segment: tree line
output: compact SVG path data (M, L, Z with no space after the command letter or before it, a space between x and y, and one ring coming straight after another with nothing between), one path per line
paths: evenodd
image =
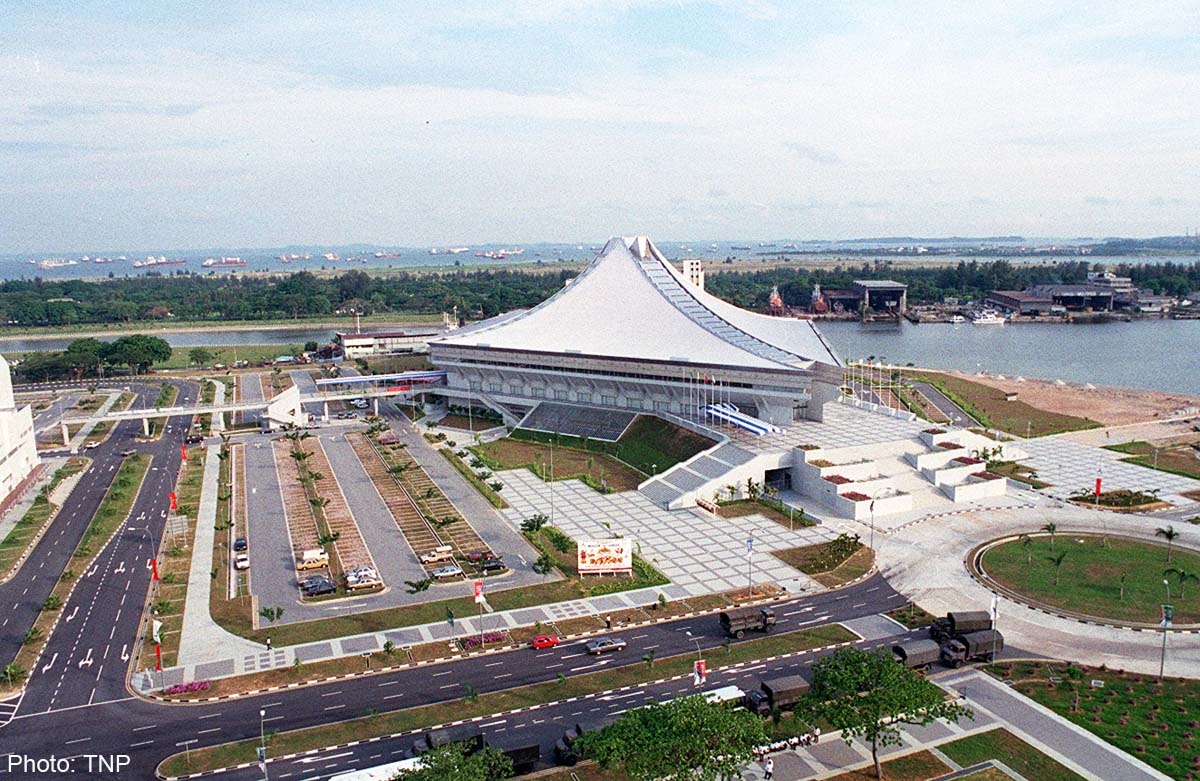
M537 273L504 269L427 273L370 274L356 270L333 276L319 276L305 270L284 277L204 276L183 273L94 280L11 280L0 282L0 320L18 327L163 321L167 319L221 322L233 320L272 320L324 316L351 310L364 314L457 312L470 319L489 317L513 309L534 306L556 292L577 272L571 270ZM1038 284L1086 282L1088 271L1098 268L1085 261L1067 261L1051 264L1015 264L1003 259L991 261L965 261L943 268L911 267L890 260L824 269L779 268L757 271L732 270L708 275L708 290L740 307L764 311L771 288L777 286L786 305L807 305L815 284L825 289L848 289L856 279L891 279L908 285L911 304L936 303L949 296L977 300L995 289L1021 289ZM1170 263L1114 266L1110 270L1132 278L1136 286L1179 297L1200 288L1200 263Z
M97 376L102 376L107 369L127 370L133 374L144 374L152 364L164 361L171 357L172 349L166 341L158 337L138 334L121 337L111 342L105 342L92 338L75 339L64 351L52 351L27 354L14 370L28 382L37 382Z

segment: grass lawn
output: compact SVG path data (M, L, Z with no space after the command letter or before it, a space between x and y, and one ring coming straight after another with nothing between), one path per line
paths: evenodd
M989 760L999 760L1031 781L1085 781L1082 777L1031 746L1004 729L995 729L943 744L938 747L947 757L966 768Z
M408 371L421 371L430 370L434 368L425 355L397 355L395 356L384 356L372 357L362 360L366 365L366 374L387 374Z
M885 615L899 622L909 629L916 629L930 626L935 621L935 616L929 613L920 607L914 604L886 612Z
M1180 779L1191 777L1200 765L1200 748L1197 744L1200 729L1200 681L1166 678L1160 685L1154 677L1097 668L1070 668L1061 664L1024 662L995 665L988 671L1014 683L1015 689L1117 747L1144 761L1169 776ZM1005 757L1004 761L1030 778L1078 778L1074 775L1052 776L1028 772ZM1080 684L1076 709L1073 672ZM1094 680L1103 681L1103 687L1094 688L1089 684ZM1060 683L1051 683L1050 677L1058 678Z
M611 455L644 474L660 473L700 452L714 445L714 441L655 416L643 415L637 417L620 439L615 443L562 435L558 436L556 442L564 446ZM546 433L517 429L512 438L546 443L555 436Z
M1033 536L1028 550L1019 539L993 548L984 553L982 568L997 582L1040 602L1093 616L1132 621L1158 622L1159 606L1166 596L1162 581L1165 576L1171 583L1171 601L1175 606L1175 623L1180 624L1200 622L1200 583L1189 583L1181 590L1173 577L1163 574L1167 568L1176 567L1192 572L1200 572L1200 555L1176 548L1172 553L1172 562L1168 563L1166 545L1110 537L1104 546L1100 535L1057 534L1052 550L1050 536ZM1066 552L1059 574L1059 584L1055 586L1055 567L1048 557ZM1123 572L1127 576L1122 600L1120 579Z
M610 491L634 490L646 477L607 454L557 444L553 448L553 476L555 480L583 478L588 484L597 487L604 481ZM551 446L545 443L505 438L468 448L492 470L528 468L544 480L550 476Z
M1033 407L1018 399L1007 401L1004 391L958 377L938 372L906 372L912 379L927 382L934 386L985 426L1021 436L1043 436L1048 434L1099 427L1099 423L1089 419L1055 413Z
M0 576L4 575L8 570L24 552L57 506L50 503L49 495L62 480L73 474L82 470L90 462L87 458L73 457L68 460L65 465L57 470L46 487L39 492L23 517L16 522L0 544Z
M661 473L672 466L691 457L701 451L713 446L715 442L707 438L657 417L649 416L639 416L618 442L619 450L617 454L621 459L648 474L653 464L657 464L657 471Z
M784 562L809 575L823 585L833 587L854 579L869 571L874 559L874 553L855 539L842 534L838 539L829 542L775 551L771 553Z
M143 479L149 467L151 457L144 455L136 455L125 459L117 471L112 484L97 510L96 514L85 531L74 554L77 558L92 554L91 546L93 542L100 547L126 518L138 493Z
M1127 462L1200 480L1200 454L1191 445L1183 444L1157 448L1157 456L1155 456L1155 447L1146 441L1132 441L1115 445L1107 446L1107 449L1127 454L1132 456L1121 460Z
M883 777L889 781L927 781L949 772L952 769L928 751L917 751L882 763ZM874 781L875 777L873 764L866 767L834 776L829 781Z
M496 421L456 414L443 417L438 423L441 426L468 431L482 431L502 425Z
M268 755L275 756L436 725L451 719L465 719L636 684L667 677L690 674L695 656L690 653L656 660L653 666L637 664L559 680L548 671L546 682L478 696L473 702L465 699L415 708L354 718L347 712L347 721L269 736ZM710 669L780 654L797 652L831 644L854 641L858 637L839 626L828 626L732 644L727 649L708 650ZM255 760L258 738L234 743L191 750L189 763L181 753L168 758L160 767L161 774L168 775L201 772ZM630 699L630 708L641 703Z
M213 356L209 365L220 364L232 365L236 361L248 361L251 366L256 366L282 355L298 355L302 350L302 343L293 344L277 344L222 346L206 347ZM165 362L154 364L152 368L162 370L195 368L189 359L189 352L194 347L172 347L172 355Z
M1038 479L1036 469L1014 461L1006 461L1004 462L988 462L988 471L1025 483L1036 489L1042 489L1051 485Z
M439 447L439 451L464 478L484 496L490 504L499 509L503 509L509 506L506 500L486 482L478 477L468 465L463 463L449 447Z
M742 517L757 514L790 529L801 528L814 525L812 521L807 518L803 510L789 512L781 510L777 507L760 500L739 499L729 502L725 502L719 505L719 515L723 518Z

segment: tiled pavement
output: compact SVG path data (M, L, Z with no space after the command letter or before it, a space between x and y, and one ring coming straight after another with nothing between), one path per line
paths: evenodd
M776 582L794 592L816 587L814 581L767 552L830 540L836 535L822 526L790 530L758 515L722 520L694 510L667 511L635 491L601 495L578 480L564 480L553 484L553 524L574 539L601 538L617 534L633 538L641 554L686 594L697 595L745 587L750 576L746 553L746 538L754 537L753 582ZM503 494L512 506L503 514L514 525L539 512L551 516L550 486L527 470L510 470L496 474L505 486Z
M1102 468L1103 489L1159 490L1161 499L1177 504L1189 502L1179 493L1200 489L1200 481L1121 461L1125 454L1086 445L1065 438L1049 437L1022 441L1019 447L1028 454L1023 462L1036 469L1040 479L1053 485L1044 491L1058 499L1093 490L1096 477Z

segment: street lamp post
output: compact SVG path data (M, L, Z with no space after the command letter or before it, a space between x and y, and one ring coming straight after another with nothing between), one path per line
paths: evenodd
M265 709L260 709L260 750L262 757L262 768L264 775L264 779L269 779L269 775L266 762L265 735Z
M1167 639L1171 622L1170 597L1170 589L1168 580L1164 578L1162 582L1166 588L1167 596L1167 602L1163 607L1163 616L1161 622L1163 635L1160 656L1160 669L1158 677L1160 684L1164 676L1165 668L1165 656L1167 645Z

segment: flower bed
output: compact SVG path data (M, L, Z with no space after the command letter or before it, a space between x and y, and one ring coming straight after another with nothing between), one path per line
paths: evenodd
M977 458L966 456L961 456L953 459L954 462L964 465L976 465L984 463L984 461Z
M941 435L947 433L945 429L937 428L930 428L923 430L923 433L934 435Z
M987 471L973 473L973 477L986 480L997 480L1004 479L1003 476Z
M867 501L872 498L860 492L855 492L848 492L841 495L843 498L854 502Z
M834 474L824 477L823 480L838 485L842 485L847 483L854 482L851 479L841 475Z
M820 449L820 447L816 445L812 444L806 444L798 446L798 449L805 451L811 451Z
M164 689L164 694L169 695L184 694L209 690L211 684L210 680L205 679L186 683L172 685Z
M463 651L468 651L473 650L481 645L481 635L474 634L466 637L461 638L458 642ZM504 642L507 636L502 632L495 631L482 633L482 643L497 643Z
M964 446L958 443L953 442L949 441L936 442L936 447L945 450L949 450L962 449Z
M806 463L818 468L825 468L835 466L832 462L822 459L815 459Z

